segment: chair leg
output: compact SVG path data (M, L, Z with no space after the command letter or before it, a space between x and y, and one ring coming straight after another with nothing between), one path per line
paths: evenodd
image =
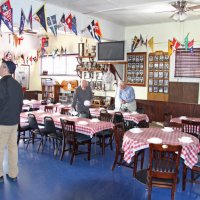
M175 190L174 186L173 188L172 186L171 193L171 200L174 200Z
M110 146L111 150L113 150L112 141L112 134L110 137Z
M90 160L91 154L91 143L92 142L88 143L88 160Z
M137 152L134 156L133 170L133 176L136 177L137 168L138 156Z
M141 162L140 169L143 169L144 157L144 150L142 150L141 155L142 153L141 158Z
M45 136L45 141L42 137L43 143L42 148L42 152L43 152L45 144L46 144L46 138Z
M102 140L102 155L106 154L105 153L105 137L103 135Z
M62 160L64 155L66 143L65 139L63 139L62 148L60 159L61 160Z
M17 140L17 146L19 144L20 136L20 131L18 131Z
M71 158L70 163L72 166L73 160L74 159L78 146L77 148L77 144L74 144L73 147L72 155Z
M112 167L112 170L113 172L118 161L119 154L119 150L117 149L116 149L115 159Z
M151 179L148 177L147 176L148 181L147 179L148 183L147 182L148 186L148 200L151 200L151 197L152 185Z
M182 182L182 190L185 191L186 183L187 171L187 167L184 163L183 169Z
M43 137L41 137L41 139L38 149L37 153L39 153L40 147L41 145L44 146L43 143Z

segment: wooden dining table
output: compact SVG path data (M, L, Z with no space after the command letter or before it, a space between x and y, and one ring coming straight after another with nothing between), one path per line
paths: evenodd
M41 101L39 100L24 100L23 103L24 105L28 105L30 108L35 109L39 109L39 108L41 105Z
M190 117L176 117L174 118L173 118L169 121L171 122L181 123L180 124L182 123L182 120L188 120L193 121L200 122L200 118Z
M21 113L20 116L21 121L26 122L24 121L28 121L28 114L31 113L35 115L36 119L39 124L44 124L44 117L49 116L53 118L54 122L56 127L61 128L61 125L60 118L68 120L73 121L75 122L76 132L77 132L88 135L91 137L93 137L95 133L105 130L114 128L114 124L111 122L106 122L102 121L94 122L93 120L85 118L81 118L74 116L69 116L58 113L49 113L39 110L38 111L26 112ZM84 124L80 123L82 122L86 122Z
M175 145L181 145L182 147L181 157L184 159L184 163L190 168L192 168L198 161L198 154L200 151L200 144L198 138L178 130L174 130L170 132L167 132L160 128L142 128L140 132L134 133L133 129L130 130L124 133L123 142L122 148L124 152L124 160L128 163L130 163L132 158L135 154L136 151L141 150L147 148L149 148L149 143L152 143L148 140L150 139L155 138L161 139L160 143L164 144ZM191 141L182 141L179 139L183 137L187 137L191 138Z
M122 112L120 111L122 114L124 118L124 120L128 121L132 121L137 124L138 124L143 121L149 122L149 119L147 115L145 114L140 114L136 112L134 113L126 112ZM100 115L100 111L104 108L90 108L90 113L92 116L99 117ZM114 115L114 113L117 111L113 110L107 110L107 112Z

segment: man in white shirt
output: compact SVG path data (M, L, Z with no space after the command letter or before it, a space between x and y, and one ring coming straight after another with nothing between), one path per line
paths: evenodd
M133 87L126 85L127 84L123 81L122 80L119 84L120 89L119 94L119 96L121 100L122 105L121 108L124 109L128 109L126 110L133 112L131 111L136 111L136 105L135 96L135 92L133 88Z

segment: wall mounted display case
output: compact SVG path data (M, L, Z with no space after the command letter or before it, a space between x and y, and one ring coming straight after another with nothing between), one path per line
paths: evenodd
M129 85L141 86L145 86L146 84L146 52L135 52L131 53L127 53L127 58L128 64L126 70L126 76L125 74L126 79L126 83Z
M170 58L168 54L168 52L158 51L149 54L148 65L148 100L153 100L168 101L169 81L169 76L170 62Z

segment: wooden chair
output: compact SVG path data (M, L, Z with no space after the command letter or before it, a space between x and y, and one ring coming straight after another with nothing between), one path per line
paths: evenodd
M180 123L174 122L170 122L169 125L169 127L173 128L175 130L180 130L181 132L182 128L182 124Z
M69 115L70 108L61 108L61 109L60 113L63 114Z
M116 145L116 149L115 158L112 168L112 170L113 172L117 164L121 166L130 167L128 168L133 168L133 175L135 178L137 170L137 165L138 157L141 153L141 164L140 169L143 169L144 157L144 150L139 151L134 155L133 162L132 162L129 164L127 164L124 160L123 162L124 155L124 151L122 149L122 145L124 133L125 132L124 125L123 123L117 123L119 124L115 124L114 131L114 137Z
M84 135L85 134L76 133L75 126L75 122L62 119L60 119L62 127L63 141L62 146L62 150L60 160L62 160L65 152L71 150L72 152L70 163L72 165L75 155L82 154L88 154L88 160L90 160L91 152L91 140L90 136ZM79 145L88 145L88 151L85 152L81 151L78 150ZM70 147L68 148L66 147L69 143Z
M176 190L177 179L178 173L179 164L182 147L183 146L177 145L178 146L159 144L150 144L149 147L149 168L147 174L148 199L150 200L151 199L151 195L152 187L169 188L171 188L171 199L174 200L174 194Z
M119 123L123 123L126 131L125 121L124 123L124 118L121 112L115 112L113 118L113 123L115 124Z
M102 149L102 154L105 154L105 150L106 146L110 145L111 150L113 149L112 145L113 131L112 129L107 129L109 130L105 130L97 133L96 136L99 140L98 140L97 144L99 144ZM113 121L113 116L110 114L106 112L104 113L105 112L100 112L100 118L99 116L100 121L111 122ZM109 138L109 141L106 145L106 139Z
M128 130L136 126L136 123L129 121L125 121L123 116L121 112L115 112L113 118L113 123L115 124L119 123L123 123L126 131L127 130Z
M164 123L163 122L164 127L169 127L170 126L170 122L172 118L172 114L168 112L169 113L164 113L163 119Z
M200 140L200 122L188 120L182 120L182 132L184 132L192 135L196 137Z
M193 166L191 170L192 170L191 173L191 178L190 182L193 183L195 183L200 184L200 180L199 182L197 179L200 175L200 155L198 155L198 162ZM187 175L187 171L188 167L184 164L183 170L182 181L182 190L185 191L186 185L186 184L187 178L186 180ZM196 173L196 177L195 175Z
M92 118L90 112L91 111L85 112L86 111L82 111L79 113L79 117L82 118L86 118L91 119Z
M54 111L54 106L46 105L45 106L44 111L48 113L53 113Z
M193 121L187 120L182 120L182 131L186 133L190 134L196 137L200 140L200 122ZM200 183L200 181L197 181L198 176L199 178L200 170L200 155L198 155L198 161L193 167L191 170L191 180L188 180L192 183ZM187 178L187 173L188 167L184 164L183 170L182 183L182 189L184 192L186 185L186 180L187 182L186 176ZM196 173L196 177L195 175Z

